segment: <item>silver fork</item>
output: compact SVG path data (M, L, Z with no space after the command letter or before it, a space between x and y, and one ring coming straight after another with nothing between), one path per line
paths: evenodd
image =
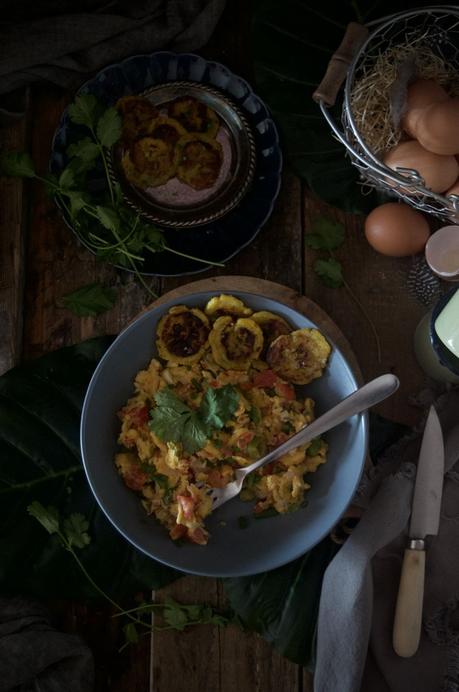
M212 500L212 511L236 496L240 493L244 479L250 473L301 445L306 443L340 424L353 415L360 413L377 404L393 394L399 388L399 381L397 377L391 374L386 374L376 378L358 389L310 424L304 427L285 442L260 459L245 467L235 470L236 479L221 489L217 488L208 488L206 492ZM203 483L199 482L195 484L202 489L208 487Z

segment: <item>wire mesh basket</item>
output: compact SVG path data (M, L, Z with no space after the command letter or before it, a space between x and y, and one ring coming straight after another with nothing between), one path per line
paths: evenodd
M345 146L352 162L359 170L362 181L371 187L383 190L402 199L414 207L443 219L459 222L459 195L438 194L426 187L425 182L418 171L410 168L389 169L378 156L382 154L371 148L363 131L372 126L371 122L364 122L365 112L358 123L353 107L353 97L364 76L374 69L377 61L395 47L408 46L413 54L429 50L438 60L451 67L458 76L456 87L459 96L459 6L439 5L394 14L364 25L353 23L349 24L341 44L330 60L325 76L313 96L338 140ZM341 130L331 110L343 84L341 119Z

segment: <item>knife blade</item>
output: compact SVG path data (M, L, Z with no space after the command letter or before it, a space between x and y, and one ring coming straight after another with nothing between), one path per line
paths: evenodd
M418 650L421 632L425 566L425 536L438 534L443 484L444 466L444 447L442 430L435 408L431 406L425 427L418 462L409 532L409 547L405 549L396 606L393 634L393 648L400 657L410 657Z

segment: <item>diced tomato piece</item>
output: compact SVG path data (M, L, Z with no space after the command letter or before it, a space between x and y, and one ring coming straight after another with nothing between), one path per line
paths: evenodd
M197 544L202 545L207 545L208 534L200 527L198 527L194 529L188 529L188 536L191 541Z
M195 504L194 498L189 496L183 495L178 495L177 500L181 506L183 511L183 515L184 515L186 519L191 519L193 516Z
M129 488L136 491L140 491L144 486L148 480L148 475L140 469L140 467L134 464L133 464L131 468L123 475L124 482Z
M247 446L253 439L255 435L255 433L251 431L247 431L240 436L238 437L237 442L239 449L243 449L247 447Z
M173 540L177 540L181 538L187 534L187 527L181 524L176 524L170 531L169 535Z
M139 426L143 425L147 423L149 419L149 412L148 407L144 406L142 407L138 407L131 409L128 413L134 424Z
M213 380L209 382L210 387L215 388L219 388L220 384L219 384L218 380Z
M222 488L226 486L226 481L222 474L216 469L212 469L207 476L207 482L211 487L218 488Z
M240 389L244 391L248 391L252 389L252 384L249 382L240 382L238 385Z
M267 387L269 388L274 386L278 378L276 374L272 370L269 369L259 372L254 376L253 381L254 386L259 387Z
M289 384L284 382L278 381L275 385L275 389L277 394L285 399L290 401L295 399L295 392L293 387Z
M275 464L275 461L271 462L270 462L263 467L262 472L263 475L271 475L273 472Z

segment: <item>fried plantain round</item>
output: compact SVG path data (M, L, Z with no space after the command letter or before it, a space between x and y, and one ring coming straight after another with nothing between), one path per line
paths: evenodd
M196 362L202 357L208 344L209 328L209 322L205 314L199 308L192 308L182 305L171 308L160 320L158 325L156 343L159 356L170 362L184 364Z
M159 116L150 123L148 134L155 139L165 142L171 149L173 149L181 137L187 134L185 129L177 120L163 116Z
M245 305L241 300L231 295L222 294L219 296L215 296L208 301L205 307L205 313L211 320L215 320L219 317L224 316L230 316L235 318L242 317L248 317L252 315L252 310Z
M144 137L133 142L129 148L123 155L121 161L122 167L128 180L139 187L155 187L166 183L169 179L175 175L177 164L177 158L175 152L164 141L150 137Z
M205 189L213 186L217 181L223 158L223 151L220 143L204 135L190 134L182 137L177 144L178 155L177 176L180 181L192 187L197 190Z
M251 318L239 318L235 321L231 316L222 316L216 320L209 335L209 341L214 359L217 364L226 369L247 370L253 361L258 358L263 346L263 335L259 326Z
M150 125L153 120L158 117L159 113L156 107L149 101L145 98L137 96L126 96L118 100L116 107L122 118L122 136L124 141L128 142L144 135L148 134Z
M220 126L220 122L218 117L212 109L202 102L192 97L181 97L169 103L168 108L168 116L179 121L188 132L204 134L212 138L215 137Z
M264 339L264 347L261 355L264 357L270 345L278 336L289 333L293 330L286 321L280 316L269 311L260 311L253 314L252 318L260 327L263 333Z
M271 368L284 379L294 384L306 384L321 376L330 354L331 348L324 336L316 329L304 328L277 337L270 345L267 352L266 359Z

